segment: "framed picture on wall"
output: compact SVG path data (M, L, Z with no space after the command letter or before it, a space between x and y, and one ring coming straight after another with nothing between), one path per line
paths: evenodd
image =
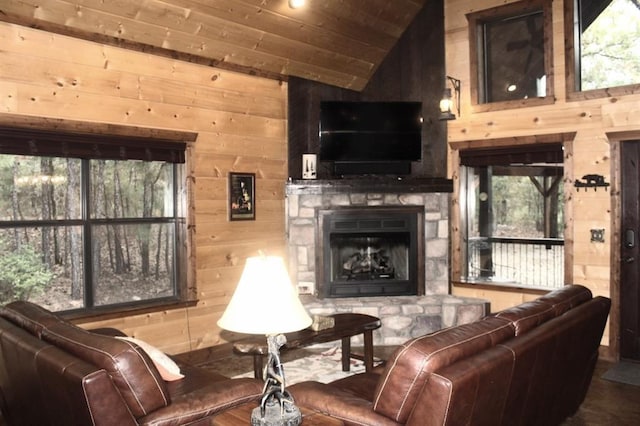
M229 221L246 220L255 220L256 203L255 194L255 173L240 173L230 172L228 181L229 183Z

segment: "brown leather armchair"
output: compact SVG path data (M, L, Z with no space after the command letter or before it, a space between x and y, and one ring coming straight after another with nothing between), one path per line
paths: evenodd
M14 302L0 309L0 407L8 425L118 425L209 425L213 414L246 402L259 400L262 393L262 383L254 379L231 379L189 366L182 366L183 379L166 383L149 356L136 344L97 332L87 331L36 305L26 302Z

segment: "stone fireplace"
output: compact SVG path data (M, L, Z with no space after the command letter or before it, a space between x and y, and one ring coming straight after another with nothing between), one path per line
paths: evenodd
M339 312L355 312L369 314L381 318L383 326L373 333L376 344L397 345L410 338L446 327L476 320L489 311L485 300L450 296L449 273L449 205L453 182L445 179L410 179L404 180L372 178L362 179L290 181L286 187L286 225L289 265L292 279L310 313L324 315ZM335 291L326 286L331 279L338 283ZM371 262L384 265L374 271L370 266ZM391 278L389 262L395 272ZM416 261L409 267L413 255Z
M415 181L384 181L376 179L347 179L343 180L301 180L290 182L286 188L287 226L289 260L292 277L300 293L321 297L321 286L317 281L318 277L317 262L324 260L319 251L322 247L320 221L326 219L326 212L345 213L349 210L358 212L384 210L385 215L393 209L400 211L404 209L416 213L420 221L417 225L422 235L420 242L416 243L423 248L419 254L418 262L421 266L417 294L433 295L449 293L449 202L452 189L451 181L443 179L434 179ZM365 214L364 219L364 227L367 223ZM369 224L373 227L384 225Z

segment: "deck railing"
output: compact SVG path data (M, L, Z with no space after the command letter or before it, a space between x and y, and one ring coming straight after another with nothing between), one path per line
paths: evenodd
M467 278L472 281L496 284L514 285L520 287L550 289L561 288L564 284L564 241L560 239L540 238L476 237L469 240L468 245L468 256L469 260Z

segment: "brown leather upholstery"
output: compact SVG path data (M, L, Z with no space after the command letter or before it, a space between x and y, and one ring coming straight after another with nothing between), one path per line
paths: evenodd
M597 297L567 311L559 317L560 321L549 321L518 339L505 342L501 345L512 353L515 361L513 371L511 399L505 411L505 423L515 425L524 423L524 419L528 419L526 424L558 424L577 410L584 399L589 386L598 356L598 349L610 307L610 299L601 297ZM519 399L513 398L518 388L526 385L528 392L521 394Z
M514 307L506 309L495 314L495 317L506 319L513 324L516 336L521 335L556 316L555 312L552 306L537 300L530 302L526 302Z
M514 336L513 326L507 322L498 318L489 319L442 330L429 335L413 339L406 343L396 350L388 362L386 369L378 383L376 394L373 401L373 410L386 416L397 422L404 424L410 415L425 382L431 373L455 362L491 347L498 343Z
M139 348L127 342L107 336L103 336L87 331L68 323L61 322L52 325L43 331L42 336L43 340L47 341L71 354L107 371L114 384L123 397L135 417L143 416L157 409L168 405L171 401L164 381L148 356Z
M348 425L409 425L413 426L482 424L493 425L556 425L575 412L584 399L590 382L598 355L598 349L610 307L610 300L603 297L592 298L591 292L584 287L573 285L470 324L454 327L407 341L393 354L381 375L369 374L357 375L328 384L305 382L289 387L298 404L314 408L342 420Z
M148 355L135 344L112 337L112 331L106 330L111 335L104 335L82 329L38 306L27 302L14 302L0 309L0 408L11 425L116 425L121 426L141 424L170 425L208 423L213 414L238 404L259 399L262 392L262 383L253 379L231 379L188 366L181 366L186 378L176 382L164 382Z
M539 301L546 303L553 307L556 316L560 315L573 308L592 298L592 294L590 290L585 287L577 285L567 286L560 289L556 290L538 298Z

